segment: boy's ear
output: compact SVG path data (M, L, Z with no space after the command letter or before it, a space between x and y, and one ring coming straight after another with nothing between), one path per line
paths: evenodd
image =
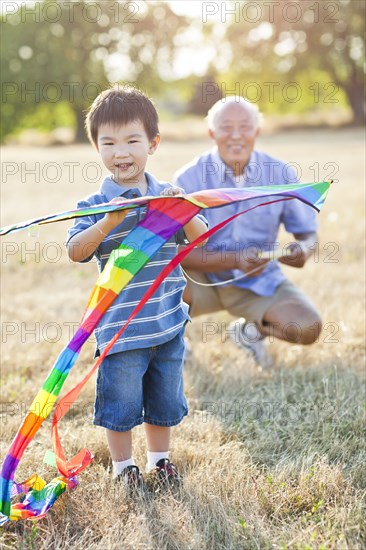
M157 134L150 142L150 144L148 154L151 155L155 152L160 142L160 134Z

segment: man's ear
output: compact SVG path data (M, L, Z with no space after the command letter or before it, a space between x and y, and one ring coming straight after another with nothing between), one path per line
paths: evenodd
M214 132L210 127L208 130L208 134L211 139L215 140L215 136Z
M148 153L150 155L154 154L160 142L160 134L157 134L150 142Z

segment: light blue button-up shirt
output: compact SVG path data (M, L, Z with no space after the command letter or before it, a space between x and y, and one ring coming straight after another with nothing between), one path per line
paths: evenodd
M276 246L279 229L282 223L288 232L293 234L316 231L317 227L316 213L311 207L297 200L279 202L261 207L240 216L212 236L206 246L207 254L220 251L223 259L231 254L240 254L244 257L252 257L255 250L273 250ZM178 171L175 176L175 183L189 193L200 190L230 187L239 188L250 186L258 186L297 183L297 177L292 167L277 159L259 151L253 151L250 160L241 176L237 177L233 172L222 160L215 147L213 150L198 157ZM277 261L270 261L260 276L243 278L230 283L238 287L251 290L259 295L266 296L272 295L277 287L286 279ZM210 227L247 208L263 202L262 198L217 208L205 209L204 213ZM209 280L214 283L238 278L244 274L239 270L228 270L217 273L207 273Z

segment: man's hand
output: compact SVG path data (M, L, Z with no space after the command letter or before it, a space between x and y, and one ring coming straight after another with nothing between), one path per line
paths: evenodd
M259 257L252 258L254 259L248 258L241 258L237 263L236 268L242 271L249 277L255 277L261 274L265 268L269 261L268 259L262 259Z
M298 268L302 268L305 264L307 260L311 255L314 246L317 241L317 233L309 233L307 234L298 234L294 235L296 242L290 243L286 248L286 253L279 258L279 262L283 263L283 264Z

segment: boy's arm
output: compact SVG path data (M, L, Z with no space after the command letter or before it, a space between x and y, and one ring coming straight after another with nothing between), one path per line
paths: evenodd
M196 216L190 220L183 228L185 235L189 242L191 242L207 231L207 227L203 220L202 220ZM162 190L161 196L174 196L185 193L184 189L177 187L170 187ZM207 239L196 245L200 247L203 246L207 243Z
M71 261L80 262L91 256L95 251L99 245L110 232L124 220L127 214L127 209L118 211L107 213L103 218L93 225L71 237L67 244L67 251ZM113 201L119 202L120 198L111 200Z
M205 223L200 219L196 216L190 220L183 228L186 236L189 242L191 242L207 231L207 227ZM206 239L196 246L201 247L205 245L208 239Z

